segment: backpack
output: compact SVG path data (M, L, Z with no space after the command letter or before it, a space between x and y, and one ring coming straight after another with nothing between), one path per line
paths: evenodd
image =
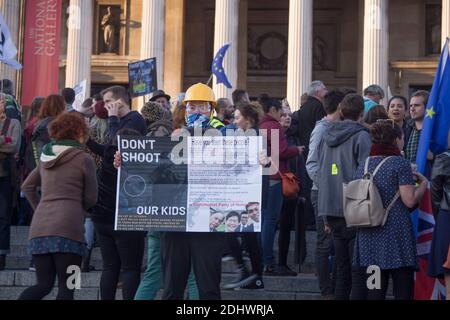
M362 178L354 181L352 181L347 184L344 183L343 193L344 215L346 221L347 227L377 227L382 226L386 223L389 212L397 200L400 196L400 192L398 191L386 210L383 206L382 200L377 187L373 180L375 176L384 163L393 157L387 157L377 166L372 174L368 172L368 168L370 157L366 160L365 165L364 174Z

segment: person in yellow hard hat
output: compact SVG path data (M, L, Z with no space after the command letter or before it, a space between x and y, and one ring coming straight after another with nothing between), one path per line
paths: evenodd
M186 108L186 126L189 128L199 127L204 128L208 128L211 120L216 102L214 93L210 87L206 85L201 83L197 83L189 88L186 93L184 101Z
M162 298L168 300L183 300L187 280L192 267L193 268L199 292L199 298L202 300L217 300L221 298L220 286L221 276L221 261L223 249L224 238L224 234L219 232L202 233L184 232L163 232L161 236L161 246L164 288ZM192 86L187 90L185 98L183 102L186 108L186 127L191 134L193 128L200 128L204 130L211 128L209 124L215 103L215 97L211 88L203 84L199 83Z
M224 122L214 115L215 110L217 113L217 104L214 93L210 87L201 83L198 83L189 88L186 94L184 102L186 106L186 122L188 127L193 127L212 128L220 130L225 126Z

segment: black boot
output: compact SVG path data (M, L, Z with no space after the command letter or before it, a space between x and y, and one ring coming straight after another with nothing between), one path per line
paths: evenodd
M91 272L90 261L92 250L91 248L89 251L88 249L88 254L83 258L81 266L81 271L84 272Z
M6 255L0 255L0 271L4 270L6 265Z
M245 265L246 264L241 264L243 265L239 265L238 270L238 274L235 280L228 284L225 284L223 288L226 289L232 289L240 287L247 279L250 275L250 273L248 269Z

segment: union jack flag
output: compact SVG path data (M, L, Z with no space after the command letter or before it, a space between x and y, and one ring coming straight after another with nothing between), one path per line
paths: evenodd
M434 232L435 220L432 213L431 198L430 185L429 185L421 202L418 210L417 231L417 249L419 260L419 270L415 276L415 281L414 300L445 300L445 295L446 291L444 282L442 280L431 278L427 276L428 258L430 252L433 233Z

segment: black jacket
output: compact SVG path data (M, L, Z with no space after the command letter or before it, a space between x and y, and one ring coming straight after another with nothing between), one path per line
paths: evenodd
M406 153L406 148L410 137L413 130L415 126L414 120L410 119L406 120L405 119L403 126L404 142L404 150Z
M298 130L299 144L306 147L305 157L307 157L309 150L309 146L310 138L311 134L314 129L316 122L322 119L326 116L325 110L322 104L317 98L313 97L309 97L306 103L301 107L299 111L296 111L295 120Z
M434 163L432 172L431 181L432 200L434 212L437 213L439 209L444 210L450 210L450 150L437 156Z
M102 156L101 166L97 173L98 187L98 201L94 208L91 211L91 216L94 222L99 223L103 223L111 225L114 224L115 217L116 201L117 171L114 167L113 163L115 154L118 149L117 146L109 145L104 146L97 144L94 152Z

